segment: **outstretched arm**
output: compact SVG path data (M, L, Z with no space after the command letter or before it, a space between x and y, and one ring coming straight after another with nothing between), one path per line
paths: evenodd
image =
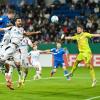
M61 37L61 39L63 39L69 40L73 39L73 38L69 36L67 37L64 36L66 35L62 34Z
M0 32L4 32L4 28L0 28Z
M4 32L11 29L13 27L11 26L4 28L0 28L0 32Z
M24 34L30 36L30 35L39 34L41 33L41 31L38 31L34 32L24 32Z
M47 54L51 54L50 50L40 50L38 51L42 54L43 53Z
M64 38L67 40L72 40L73 38L69 36Z
M52 53L51 50L44 50L45 53L50 54Z
M92 34L94 38L95 37L100 37L100 34Z

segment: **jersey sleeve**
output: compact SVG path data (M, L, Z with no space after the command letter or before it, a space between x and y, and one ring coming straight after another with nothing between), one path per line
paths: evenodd
M63 55L61 54L65 54L65 50L64 49L60 49L58 52L58 54Z
M54 52L56 51L56 48L53 48L49 51Z
M33 45L31 40L28 38L28 45L31 46Z
M72 35L72 40L77 40L78 36L77 38L77 35L73 36Z
M65 54L65 50L63 48L60 52L61 54Z
M92 38L93 36L94 35L86 32L85 35L87 38Z
M10 25L11 23L11 22L6 15L3 19L4 24L5 22L6 27Z

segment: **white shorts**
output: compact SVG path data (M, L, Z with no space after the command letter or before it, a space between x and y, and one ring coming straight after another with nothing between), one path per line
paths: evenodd
M21 54L21 66L24 67L29 67L29 63L28 56L27 54Z
M6 63L14 67L15 67L15 64L13 60L12 61L8 60L6 60L5 63Z
M17 62L21 63L21 54L18 52L16 52L13 57L14 57L14 61Z
M1 49L0 53L0 57L1 61L5 61L11 57L12 57L15 52L15 48L16 49L15 45L10 43L9 45L5 47L5 46Z
M40 70L42 70L42 68L40 62L36 61L38 62L32 62L32 67L37 68Z

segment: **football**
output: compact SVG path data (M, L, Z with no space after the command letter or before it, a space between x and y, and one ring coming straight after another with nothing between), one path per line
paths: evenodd
M55 15L51 17L51 22L53 23L57 23L59 20L58 16Z

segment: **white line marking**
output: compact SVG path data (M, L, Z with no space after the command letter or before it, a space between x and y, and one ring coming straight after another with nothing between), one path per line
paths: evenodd
M58 79L67 78L65 77L45 77L43 78L39 79L41 80L45 80L54 79ZM80 77L76 78L78 77L73 77L73 79L91 79L88 77ZM29 79L31 80L26 80L26 82L35 81L37 80ZM6 84L6 82L1 82L0 85L2 85ZM19 81L13 81L13 83L17 83ZM98 81L100 78L97 78Z
M42 78L39 80L43 80L54 79L60 79L65 77L45 77L47 78ZM31 79L29 80L24 81L26 82L32 81L36 81L36 80ZM6 82L1 82L0 85L2 85L6 84ZM13 83L17 83L19 81L13 81Z
M94 97L92 97L84 100L92 100L100 98L100 96L96 96Z

